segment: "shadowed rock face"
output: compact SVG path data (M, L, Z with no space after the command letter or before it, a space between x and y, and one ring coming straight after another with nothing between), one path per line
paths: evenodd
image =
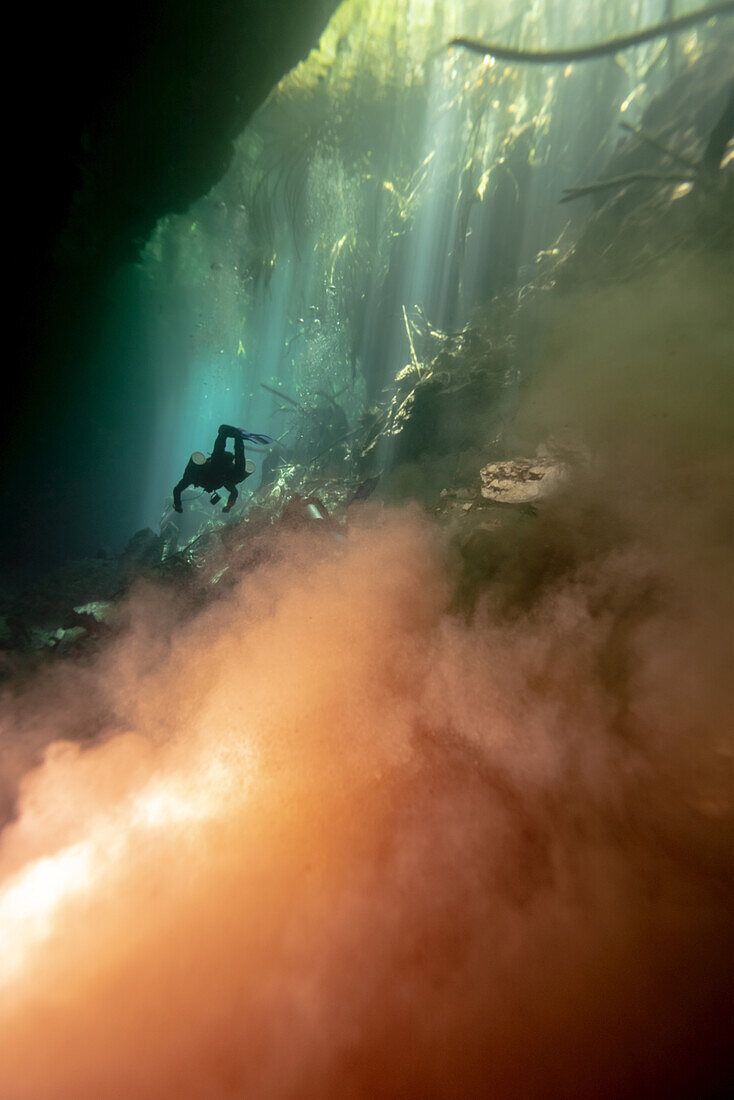
M135 259L139 242L146 239L158 217L185 208L216 182L229 161L230 144L281 77L313 48L337 4L334 0L309 0L296 6L284 0L219 0L205 5L193 0L132 1L106 35L90 40L84 20L60 9L44 17L45 32L34 37L34 114L16 104L17 147L31 176L37 170L45 199L34 211L35 232L41 246L71 266ZM56 235L69 224L61 258ZM38 98L46 109L38 113Z
M3 126L14 190L4 227L5 256L11 266L15 300L11 304L15 404L2 403L2 439L13 437L14 476L39 481L33 449L40 434L55 433L70 410L64 405L90 347L95 321L105 310L108 278L120 263L133 261L160 216L187 208L216 182L228 165L233 140L281 77L313 48L337 4L336 0L212 0L132 0L101 25L83 8L54 7L40 18L34 8L19 11L18 41L23 43L25 74L16 84Z
M100 289L118 263L133 261L156 221L168 212L184 210L215 183L229 163L231 143L282 76L313 48L337 4L336 0L309 0L295 5L284 0L224 0L206 4L193 0L134 0L116 12L116 17L105 32L83 13L56 6L40 20L35 9L19 11L18 41L24 43L26 73L16 87L3 127L14 188L12 212L3 227L18 303L12 308L14 343L18 345L17 406L11 411L3 402L3 424L18 430L18 411L30 404L28 436L38 431L42 408L64 391L64 376L73 374L95 311L103 307Z
M125 9L125 26L103 43L97 57L77 45L77 76L67 92L72 112L64 134L75 139L79 174L68 182L74 187L67 234L62 244L62 262L76 264L135 259L139 245L147 239L157 219L169 212L184 210L216 182L229 164L231 142L281 77L315 45L336 4L335 0L311 0L294 6L285 0L221 0L207 5L191 0L157 0Z

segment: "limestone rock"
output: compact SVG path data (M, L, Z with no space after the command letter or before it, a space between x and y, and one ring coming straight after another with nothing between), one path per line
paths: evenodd
M547 497L563 483L567 475L566 467L555 458L539 455L533 458L516 458L488 464L480 470L482 484L481 489L482 498L500 503L517 504L531 504Z

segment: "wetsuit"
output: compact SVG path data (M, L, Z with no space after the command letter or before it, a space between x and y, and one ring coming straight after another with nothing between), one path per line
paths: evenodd
M203 488L206 492L213 492L223 487L228 491L229 497L223 511L229 512L239 495L236 486L249 476L246 470L244 444L241 433L228 425L221 425L211 456L201 465L189 460L182 478L173 490L174 510L182 513L181 492L191 486ZM234 455L224 449L228 438L234 438Z

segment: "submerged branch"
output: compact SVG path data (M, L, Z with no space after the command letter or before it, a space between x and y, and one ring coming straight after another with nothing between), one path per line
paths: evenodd
M621 123L622 128L630 132L682 166L687 172L683 175L669 173L665 174L649 171L641 171L596 182L585 186L565 189L560 202L565 203L587 195L609 189L623 187L630 183L642 181L696 183L706 192L716 192L716 186L713 175L722 159L726 145L734 132L734 85L732 85L723 113L711 134L702 161L698 163L672 149L657 139L653 138L640 128L626 123Z
M339 406L337 401L335 397L331 395L326 391L321 389L314 390L316 395L324 398L328 402L332 404L335 408L341 411L341 406ZM339 392L344 392L343 390Z
M587 46L562 49L533 51L480 42L472 38L458 37L451 40L448 46L460 46L473 52L492 56L501 60L541 64L564 63L588 60L617 53L659 37L676 35L697 24L718 16L734 14L734 0L725 0L702 9L654 25L634 33Z
M361 431L361 426L358 426L335 440L311 459L311 462L315 462L324 455L328 453L340 444L353 437Z
M734 137L734 81L729 89L729 95L721 116L712 131L702 158L701 167L708 172L714 172L718 170L725 153L727 145Z
M262 382L260 386L272 394L284 400L297 408L301 408L300 403L285 393L274 388Z
M689 183L694 182L691 172L686 175L678 174L668 174L645 171L641 171L626 175L612 178L580 187L564 189L563 196L559 201L563 203L569 202L586 195L610 189L623 187L631 183L644 181L651 182L682 182Z
M420 370L420 364L416 354L409 321L404 303L402 306L402 310L405 327L409 343L412 362L414 367L418 370Z
M625 122L620 123L621 128L635 135L640 139L666 156L677 162L683 167L694 172L698 172L699 166L696 162L670 148L662 142L652 137L640 128Z

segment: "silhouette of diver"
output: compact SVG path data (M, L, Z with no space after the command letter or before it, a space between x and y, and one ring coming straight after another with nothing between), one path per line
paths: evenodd
M228 501L221 511L229 512L239 496L236 486L254 473L254 463L245 461L244 438L255 438L241 429L224 424L219 427L216 441L211 455L208 459L202 452L194 452L186 467L182 478L173 490L173 505L176 512L182 513L181 492L190 486L199 487L214 494L211 504L217 504L219 497L216 491L223 487L229 492ZM225 450L227 438L234 438L234 454ZM270 437L257 437L259 441Z

